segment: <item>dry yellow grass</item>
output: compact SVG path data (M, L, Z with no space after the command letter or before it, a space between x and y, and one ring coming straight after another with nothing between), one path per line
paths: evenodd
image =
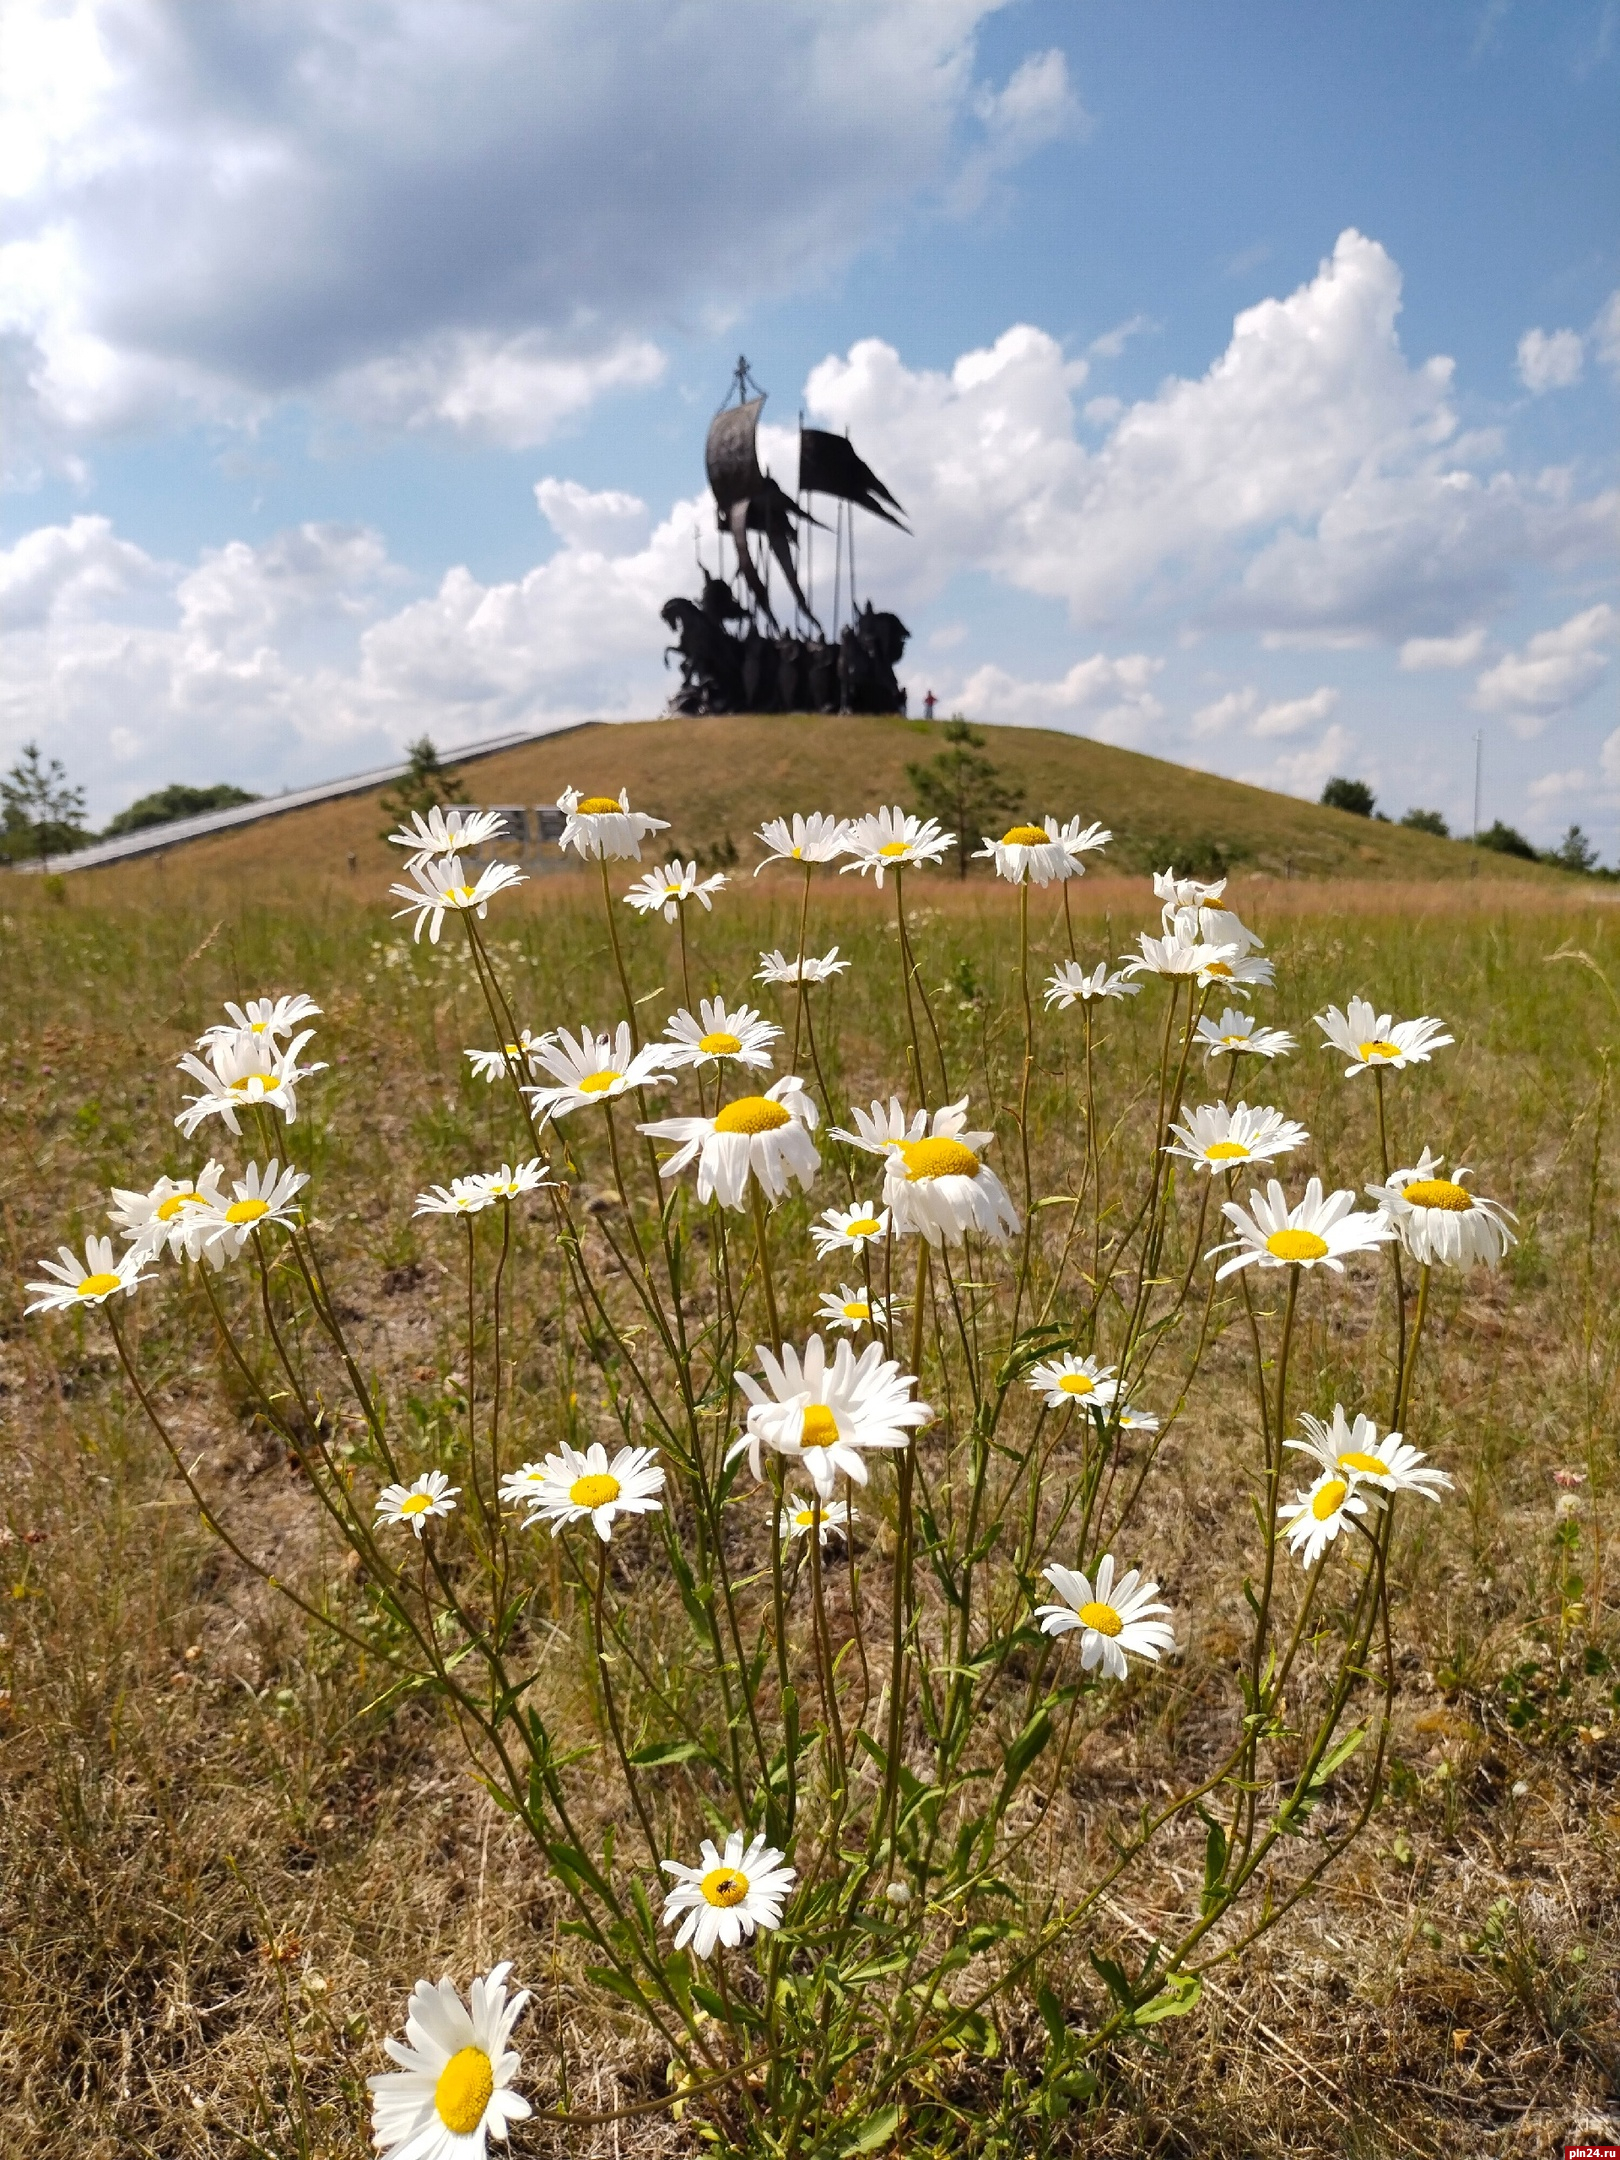
M0 1382L6 1425L0 1864L0 2147L51 2160L304 2151L360 2154L363 2079L414 1975L509 1952L541 1991L535 2025L569 2034L579 2110L654 2092L661 2066L584 1992L529 1850L473 1788L427 1704L378 1704L378 1683L223 1561L184 1505L92 1329L22 1322L17 1284L37 1255L97 1224L100 1194L172 1157L173 1060L228 995L305 986L326 1006L320 1049L333 1063L292 1136L318 1179L352 1325L380 1370L434 1414L456 1355L437 1245L408 1224L409 1194L509 1141L491 1093L465 1086L459 1051L487 1033L457 963L423 953L389 966L401 932L345 872L277 859L274 823L230 843L239 853L68 881L66 900L8 885ZM1174 2048L1119 2057L1104 2112L1073 2125L1060 2151L1218 2154L1553 2153L1564 2131L1614 2123L1620 1829L1612 1540L1617 1403L1613 1011L1585 966L1546 958L1576 945L1620 984L1620 927L1592 890L1540 876L1509 887L1244 884L1241 903L1276 953L1289 1022L1356 989L1449 1019L1460 1046L1402 1096L1402 1117L1519 1210L1523 1243L1502 1275L1446 1286L1420 1399L1424 1437L1460 1489L1398 1549L1405 1630L1391 1794L1323 1903L1290 1922L1176 2034ZM1177 1677L1081 1767L1068 1800L1072 1836L1096 1835L1099 1808L1151 1791L1198 1732L1206 1685L1229 1653L1233 1617L1200 1592L1225 1560L1245 1401L1235 1356L1207 1423L1168 1449L1151 1525L1191 1634ZM344 1584L296 1471L203 1354L195 1309L174 1289L141 1323L183 1442L279 1569ZM1005 897L939 876L917 891L924 963L981 1089L1005 1099L1009 996ZM564 877L528 888L492 925L536 1025L608 1010L609 961L589 890ZM858 960L840 1018L842 1083L859 1100L896 1072L884 915L866 894L835 887L819 925ZM1370 1107L1310 1048L1278 1080L1277 1097L1341 1158L1368 1154ZM702 973L734 990L762 947L790 938L791 902L766 879L702 928ZM1371 1286L1310 1316L1311 1386L1348 1385L1368 1326ZM1091 879L1082 894L1082 951L1116 953L1149 912L1141 880ZM637 2155L698 2149L662 2116L562 2142L535 2130L518 2151ZM477 793L540 801L579 770L560 743L543 775ZM576 1630L558 1638L553 1704L566 1717ZM1151 1899L1113 1915L1122 1942L1152 1935ZM652 927L635 962L649 990L666 949Z
M745 863L754 860L752 830L787 804L812 804L847 816L880 802L911 801L906 763L929 760L943 746L941 725L888 717L736 716L586 725L478 760L464 769L469 794L479 802L551 803L569 785L615 793L623 785L670 820L669 849L690 852L730 837ZM986 750L1032 813L1098 817L1116 832L1113 859L1138 872L1174 860L1189 869L1219 862L1281 879L1472 880L1556 889L1569 883L1558 873L1397 826L1380 824L1057 731L1006 728L987 731ZM169 859L168 869L232 879L343 875L351 851L360 876L372 880L387 856L376 795L361 795L305 809L234 832L190 842ZM87 874L123 890L150 892L160 872L146 862Z

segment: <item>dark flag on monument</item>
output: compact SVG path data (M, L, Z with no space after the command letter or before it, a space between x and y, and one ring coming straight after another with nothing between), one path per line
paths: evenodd
M902 506L854 449L848 438L828 431L800 427L799 494L820 493L850 501L904 531Z

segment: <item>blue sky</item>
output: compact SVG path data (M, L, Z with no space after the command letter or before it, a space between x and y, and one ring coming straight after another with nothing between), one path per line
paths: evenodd
M914 631L901 678L987 720L1062 726L1313 796L1331 770L1365 775L1394 814L1421 802L1467 824L1476 729L1484 735L1485 807L1549 841L1574 817L1620 856L1620 735L1613 693L1616 386L1620 373L1620 9L1610 0L1537 6L985 5L969 0L733 5L291 0L282 8L17 0L0 29L0 376L9 414L0 533L0 754L35 734L87 783L98 816L169 778L277 787L366 764L425 727L445 744L591 713L645 715L667 695L657 603L693 583L704 425L742 348L785 425L802 405L853 437L911 509L916 536L863 535L862 578Z

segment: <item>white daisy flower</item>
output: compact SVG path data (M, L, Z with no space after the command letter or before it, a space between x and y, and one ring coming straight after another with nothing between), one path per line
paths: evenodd
M888 1325L888 1309L883 1298L869 1297L863 1287L841 1284L836 1293L821 1292L816 1319L838 1330L854 1333L865 1327L880 1328Z
M1200 1169L1231 1172L1244 1162L1271 1160L1305 1144L1310 1136L1307 1130L1272 1107L1254 1107L1240 1101L1235 1107L1222 1104L1203 1105L1191 1111L1183 1122L1170 1125L1180 1145L1166 1145L1164 1152L1187 1159Z
M877 886L882 886L886 871L916 864L937 863L957 837L942 830L933 818L921 819L896 805L851 822L845 850L853 859L841 865L841 872L874 873Z
M37 1263L52 1280L27 1282L26 1289L40 1294L24 1309L27 1314L101 1304L117 1294L133 1295L152 1256L137 1246L115 1256L111 1238L92 1236L87 1239L82 1263L69 1246L60 1246L58 1261L42 1259Z
M473 1215L492 1205L493 1197L480 1176L470 1174L453 1178L449 1187L435 1185L417 1194L413 1217L428 1214Z
M1176 910L1170 919L1169 928L1173 931L1184 922L1189 932L1210 943L1236 945L1241 956L1263 949L1263 942L1230 908L1206 902Z
M1082 1631L1081 1668L1087 1671L1100 1664L1105 1677L1126 1678L1128 1653L1157 1663L1161 1652L1175 1649L1173 1629L1163 1617L1171 1608L1155 1599L1159 1584L1143 1580L1139 1570L1130 1570L1115 1585L1113 1557L1107 1554L1098 1562L1095 1588L1084 1572L1052 1564L1043 1571L1063 1602L1036 1608L1035 1616L1044 1632L1053 1637L1077 1630Z
M323 1062L300 1066L298 1056L315 1031L310 1029L297 1036L285 1050L278 1050L270 1038L231 1034L210 1044L208 1064L189 1052L179 1060L178 1068L201 1082L205 1092L189 1099L174 1121L188 1138L207 1117L220 1114L232 1132L241 1135L237 1115L240 1108L258 1105L279 1110L289 1125L296 1120L296 1087L303 1080L327 1069Z
M1086 1409L1105 1408L1113 1403L1119 1391L1115 1368L1104 1366L1095 1358L1064 1354L1033 1366L1025 1376L1026 1385L1044 1395L1047 1407L1055 1409L1076 1406Z
M761 966L754 979L764 984L796 985L802 981L807 984L829 980L848 970L851 963L838 957L840 948L834 945L825 956L818 957L807 955L802 959L786 957L780 949L760 953Z
M390 843L411 850L406 866L409 872L436 857L449 857L482 848L488 841L506 836L505 820L498 812L433 805L425 817L414 810L400 830L387 836Z
M641 840L669 829L669 821L631 810L626 789L617 798L598 796L582 797L576 789L567 789L557 800L557 807L565 813L566 822L558 844L565 852L571 848L584 860L641 859Z
M723 1061L768 1070L773 1061L769 1045L781 1037L782 1027L761 1018L757 1010L743 1005L728 1011L724 999L700 999L700 1019L683 1008L666 1023L665 1034L670 1046L666 1053L671 1065L711 1065Z
M472 1067L474 1076L491 1084L506 1078L514 1066L532 1074L536 1058L544 1040L525 1027L520 1031L519 1039L494 1050L468 1049L463 1052Z
M1149 973L1176 978L1191 976L1207 981L1214 966L1221 963L1229 972L1243 957L1236 946L1214 944L1199 938L1185 916L1179 916L1169 934L1157 938L1145 932L1139 934L1139 955L1125 959L1124 972L1130 975Z
M530 2102L512 2088L522 2060L507 2042L530 1997L523 1992L507 2003L505 1984L511 1965L503 1961L473 1981L469 2010L447 1976L436 1987L419 1980L408 2003L405 2044L387 2037L383 2046L400 2071L369 2076L367 2082L373 2096L373 2141L378 2153L396 2160L484 2160L487 2135L504 2144L510 2124L530 2116Z
M1040 824L1028 823L1011 826L999 841L987 836L973 859L993 859L997 875L1014 884L1028 881L1041 886L1085 875L1082 853L1105 844L1112 834L1093 824L1082 832L1077 817L1061 828L1055 818L1048 816Z
M1133 1431L1155 1432L1160 1429L1161 1421L1157 1414L1127 1403L1119 1406L1115 1413L1117 1424L1122 1431Z
M875 1100L869 1113L852 1108L856 1132L835 1131L832 1136L885 1158L884 1198L899 1232L920 1233L932 1244L959 1244L970 1230L1002 1243L1022 1227L1017 1212L996 1175L979 1158L994 1134L965 1129L967 1097L929 1115L921 1110L907 1123L899 1099L892 1096L887 1110Z
M633 1051L629 1024L621 1021L613 1034L596 1035L583 1026L577 1039L562 1029L536 1043L530 1057L559 1084L549 1087L527 1087L523 1090L542 1117L556 1120L580 1108L618 1098L627 1093L670 1083L668 1046L654 1043Z
M754 872L755 877L771 861L826 863L848 851L852 821L817 812L808 818L796 813L790 819L769 819L756 834L768 851Z
M559 1452L502 1478L499 1496L510 1505L528 1508L524 1528L549 1520L554 1538L565 1527L589 1517L600 1541L609 1542L615 1517L661 1511L665 1475L654 1448L625 1446L610 1459L602 1443L593 1441L583 1452L559 1442Z
M1250 1191L1250 1213L1230 1199L1221 1210L1239 1236L1210 1250L1207 1260L1224 1251L1236 1254L1217 1271L1217 1281L1246 1266L1311 1268L1321 1263L1342 1274L1344 1256L1388 1241L1396 1234L1384 1213L1354 1214L1355 1193L1345 1188L1325 1197L1321 1179L1311 1177L1302 1200L1290 1209L1281 1183L1270 1179L1265 1194Z
M1342 1406L1335 1404L1330 1423L1303 1412L1299 1419L1307 1438L1285 1441L1285 1447L1311 1455L1323 1471L1387 1492L1412 1491L1438 1502L1441 1492L1452 1487L1450 1476L1427 1463L1424 1454L1405 1441L1401 1433L1392 1431L1379 1438L1375 1422L1364 1414L1358 1414L1351 1425Z
M812 1335L801 1358L793 1346L785 1346L779 1361L764 1345L755 1348L767 1385L741 1370L736 1380L750 1404L746 1429L728 1451L728 1461L746 1449L755 1478L763 1480L762 1447L802 1460L822 1498L830 1498L841 1475L863 1485L869 1481L862 1450L904 1448L911 1430L931 1421L931 1407L912 1396L915 1380L884 1354L882 1343L872 1342L857 1356L848 1340L839 1342L830 1364L820 1335Z
M1205 987L1218 982L1240 991L1255 987L1273 987L1275 979L1274 965L1270 959L1252 952L1229 958L1223 955L1231 948L1222 947L1222 956L1211 960L1199 971L1199 984Z
M815 1530L823 1548L834 1535L847 1535L847 1525L858 1518L858 1512L837 1501L823 1501L818 1495L808 1502L795 1494L783 1496L782 1537L790 1542Z
M445 912L475 911L482 920L487 914L488 903L497 892L526 881L526 874L507 864L493 862L482 869L474 883L468 883L460 858L454 854L440 859L431 858L408 867L413 884L393 884L389 893L406 901L406 906L395 912L396 918L415 912L414 940L418 942L426 926L433 944L439 943Z
M695 1159L697 1163L697 1196L703 1204L716 1197L724 1207L740 1211L746 1204L750 1172L773 1202L784 1197L792 1180L808 1191L819 1169L820 1159L810 1135L819 1120L816 1107L797 1076L784 1076L763 1095L742 1096L722 1107L714 1117L680 1117L640 1124L637 1129L648 1137L676 1142L678 1151L661 1165L661 1178L674 1178Z
M701 878L698 864L677 858L644 875L627 889L624 900L642 915L661 910L666 923L674 923L682 905L693 897L700 901L705 911L712 911L712 896L729 882L726 874L717 872L706 878Z
M797 1881L795 1869L782 1865L786 1855L757 1835L745 1846L745 1833L739 1830L728 1836L723 1856L709 1839L701 1841L701 1864L693 1869L668 1859L660 1866L678 1879L667 1897L663 1915L666 1924L681 1923L674 1939L677 1951L690 1947L697 1957L707 1959L718 1945L734 1949L758 1929L775 1930L781 1926L783 1904Z
M1203 882L1190 877L1178 878L1173 867L1153 874L1154 895L1162 904L1162 921L1167 932L1171 929L1176 915L1183 910L1217 904L1224 894L1228 880L1224 877L1214 882Z
M1306 1493L1296 1493L1294 1500L1279 1507L1278 1520L1284 1527L1291 1550L1299 1556L1304 1566L1310 1567L1352 1518L1366 1515L1368 1503L1357 1491L1356 1474L1334 1470L1325 1470Z
M556 1183L548 1177L548 1165L544 1159L535 1156L515 1166L503 1163L497 1171L479 1174L479 1181L493 1200L509 1202L531 1192Z
M1352 997L1343 1013L1335 1005L1313 1019L1326 1038L1323 1047L1346 1055L1351 1061L1344 1070L1347 1077L1369 1068L1387 1067L1399 1070L1411 1064L1428 1062L1434 1051L1455 1041L1439 1020L1428 1017L1396 1022L1389 1013L1378 1013L1370 1002L1360 997Z
M109 1221L123 1232L143 1258L155 1255L166 1245L172 1258L196 1258L197 1242L193 1231L198 1213L220 1204L224 1165L211 1158L193 1180L162 1177L145 1193L113 1187L114 1207L109 1210Z
M225 1009L230 1018L228 1023L219 1023L205 1030L197 1045L198 1049L206 1049L219 1040L245 1036L275 1040L289 1035L302 1021L319 1017L323 1011L306 993L249 1000L245 1007L226 1000Z
M1298 1047L1296 1039L1285 1030L1263 1026L1250 1014L1238 1008L1227 1007L1216 1020L1200 1015L1195 1027L1195 1039L1205 1050L1206 1060L1220 1054L1234 1055L1248 1054L1270 1059L1285 1055Z
M1459 1166L1452 1178L1440 1176L1444 1158L1435 1156L1425 1147L1416 1166L1394 1171L1386 1185L1369 1184L1366 1189L1393 1221L1404 1246L1419 1262L1454 1267L1482 1264L1494 1270L1516 1238L1507 1225L1517 1218L1501 1204L1470 1192L1461 1181L1472 1174L1466 1166Z
M454 1511L458 1487L452 1487L444 1471L434 1470L423 1474L409 1484L391 1484L379 1493L375 1503L375 1512L380 1525L407 1524L420 1541L426 1520L433 1517L446 1517Z
M810 1227L810 1233L816 1244L818 1257L825 1257L834 1252L856 1249L887 1237L890 1232L890 1216L887 1209L880 1209L874 1204L858 1201L849 1209L828 1209Z
M1122 1000L1126 997L1140 994L1142 986L1123 972L1110 972L1105 961L1088 972L1081 963L1072 960L1060 964L1047 981L1045 1000L1049 1007L1070 1008L1076 1001Z
M287 1167L284 1171L274 1157L265 1168L250 1162L242 1179L234 1180L230 1202L221 1202L199 1217L199 1242L208 1257L216 1263L239 1255L255 1231L273 1224L292 1230L297 1227L302 1213L294 1203L296 1195L310 1182L309 1175Z

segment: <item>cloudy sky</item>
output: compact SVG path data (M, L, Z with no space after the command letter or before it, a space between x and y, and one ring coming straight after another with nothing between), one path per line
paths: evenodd
M701 439L739 349L770 393L768 450L790 488L796 413L844 428L908 508L916 537L863 528L860 581L913 629L901 679L983 720L1062 727L1314 797L1330 772L1365 776L1390 812L1430 805L1467 828L1481 732L1485 809L1549 841L1574 818L1620 857L1616 402L1620 389L1620 7L1615 0L1380 0L1313 10L1266 0L615 0L9 0L0 15L0 392L5 404L0 540L0 757L34 735L86 785L96 819L169 779L277 788L367 766L424 729L445 745L588 715L647 716L669 695L657 607L715 553Z

